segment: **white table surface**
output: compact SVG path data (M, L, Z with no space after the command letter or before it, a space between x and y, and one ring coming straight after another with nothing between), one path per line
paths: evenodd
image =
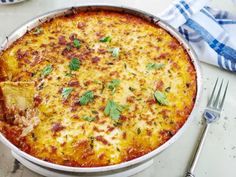
M200 104L198 113L195 116L194 120L180 139L161 154L155 157L153 166L134 176L137 177L183 177L187 167L199 136L201 129L201 114L206 103L209 94L217 77L224 78L230 81L230 85L228 94L221 119L210 127L210 130L195 173L197 177L236 177L236 111L236 74L224 71L212 66L202 63L201 64L204 84L203 95ZM59 8L80 4L97 3L95 2L114 4L120 4L138 8L154 14L158 14L170 4L172 0L98 0L94 1L90 0L30 0L23 3L7 6L0 6L0 42L3 41L6 35L23 23L35 16L39 15L45 12ZM10 152L1 142L0 145L0 177L39 177L41 176L27 169L20 164L15 164ZM229 0L214 0L210 3L215 7L228 10L232 12L236 12L236 6Z

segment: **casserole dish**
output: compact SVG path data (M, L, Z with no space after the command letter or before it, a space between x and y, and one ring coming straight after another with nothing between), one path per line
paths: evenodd
M42 16L36 18L27 23L17 30L6 39L2 46L2 51L7 50L13 43L15 41L24 35L28 31L33 32L30 30L34 29L36 35L40 35L40 29L36 27L41 25L45 22L50 22L53 18L61 16L70 16L70 14L94 12L101 11L106 13L107 11L126 15L126 19L139 18L146 21L151 24L155 26L157 25L166 31L178 41L179 47L183 47L190 58L189 60L194 71L192 76L190 75L188 76L194 78L194 83L196 90L195 94L192 99L194 100L193 104L189 113L186 122L184 119L183 125L181 124L177 131L173 133L175 135L167 136L171 139L167 139L161 144L156 148L152 150L131 158L113 164L108 163L107 165L93 165L89 167L89 165L75 165L70 163L70 165L65 165L52 163L41 160L30 155L22 151L15 146L1 134L1 140L17 154L23 157L32 162L49 168L71 172L99 172L106 171L115 170L138 164L146 161L153 157L162 151L175 141L179 137L181 133L189 123L191 119L193 112L198 101L200 96L201 84L201 78L198 64L194 52L178 33L173 29L159 19L149 14L140 11L127 8L111 6L82 6L78 7L63 9L48 13ZM160 96L163 100L164 98L163 94L159 92L154 92L158 94L155 96L157 100L156 104L158 104L161 106L168 104L164 101L160 101ZM111 53L106 55L111 55L114 57L118 57L120 48L117 48L113 46L112 51L107 51ZM73 57L69 66L71 70L76 70L72 68L76 68L76 62L78 66L79 61ZM63 130L65 127L61 126L54 122L52 130L55 132ZM73 41L74 48L79 48L83 43L83 39L76 41L73 37L72 41ZM100 42L109 42L109 36L100 36ZM120 118L120 115L110 115L110 111L104 110L105 114L109 115L114 119ZM106 145L107 143L104 139L99 136L95 136L96 140L101 142ZM112 91L112 96L114 89L114 83L110 83L110 87L108 83L108 90ZM110 107L116 105L116 103L110 100L106 107ZM63 97L63 91L69 90L72 91L72 89L67 88L61 90L63 98L66 95L65 92ZM152 68L157 66L154 64L149 65L148 66L149 62L146 66ZM5 85L11 85L11 83L5 83L2 87L3 93ZM137 134L142 134L141 130L137 128ZM50 68L46 68L46 71L51 70ZM79 96L83 97L86 95L82 94ZM79 100L81 105L83 105L81 100ZM122 108L118 108L118 112L122 112L119 110ZM128 154L133 154L130 150ZM87 95L92 93L91 92L87 93L86 91ZM175 43L173 49L173 51L175 47ZM134 89L130 89L131 92ZM87 117L86 119L91 119ZM44 68L41 69L44 71Z

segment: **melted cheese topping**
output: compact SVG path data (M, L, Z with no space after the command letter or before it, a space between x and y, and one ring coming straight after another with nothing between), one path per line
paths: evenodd
M19 113L4 116L0 120L0 130L11 142L24 151L38 158L55 163L70 166L90 167L116 164L139 157L155 149L172 137L184 123L192 110L196 93L196 73L187 53L177 40L160 27L151 24L138 17L130 15L107 11L100 11L96 12L79 12L68 16L58 17L27 33L0 55L1 66L0 75L1 80L15 82L35 82L34 108L37 112L37 116L40 120L22 136L22 132L25 127L21 123L14 121ZM104 110L109 100L125 107L117 120L105 114ZM94 98L87 104L83 105L79 104L78 100L87 91L94 92ZM154 97L156 90L166 95L167 105L160 104ZM80 69L70 71L69 65L73 58L80 59ZM113 92L108 86L110 82L117 78L120 82ZM66 100L62 95L63 88L73 88ZM53 68L47 75L42 75L42 71L49 65ZM158 65L162 67L148 69L149 64ZM111 40L101 43L101 39L109 36ZM85 116L93 117L94 121L89 121L83 118ZM6 105L2 105L2 111L9 109ZM81 43L76 48L75 39ZM114 53L115 48L119 48L119 53ZM26 114L27 110L20 115Z

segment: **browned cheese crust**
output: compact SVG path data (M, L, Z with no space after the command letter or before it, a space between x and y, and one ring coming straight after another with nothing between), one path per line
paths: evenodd
M1 81L1 103L6 102L1 107L0 130L6 138L19 148L29 154L43 160L68 166L89 167L113 165L139 157L157 148L173 136L184 124L192 110L195 100L197 87L196 82L196 73L189 56L182 45L172 36L163 29L135 16L109 11L81 12L56 18L28 32L14 43L0 55L1 69L0 77ZM24 107L18 108L24 101ZM6 104L12 104L16 106L11 107Z

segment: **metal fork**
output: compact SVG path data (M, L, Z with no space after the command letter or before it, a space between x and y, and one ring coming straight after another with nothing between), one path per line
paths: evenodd
M221 114L226 95L229 83L229 80L227 83L224 90L223 96L220 101L220 98L221 92L224 81L222 80L220 86L216 95L215 96L215 91L218 84L218 78L215 83L214 87L209 100L203 114L204 120L205 118L204 125L205 123L204 128L202 134L192 161L190 165L190 167L185 176L186 177L195 177L194 172L196 165L200 156L201 151L203 147L206 137L206 135L209 129L210 124L216 121L220 118L220 114Z

